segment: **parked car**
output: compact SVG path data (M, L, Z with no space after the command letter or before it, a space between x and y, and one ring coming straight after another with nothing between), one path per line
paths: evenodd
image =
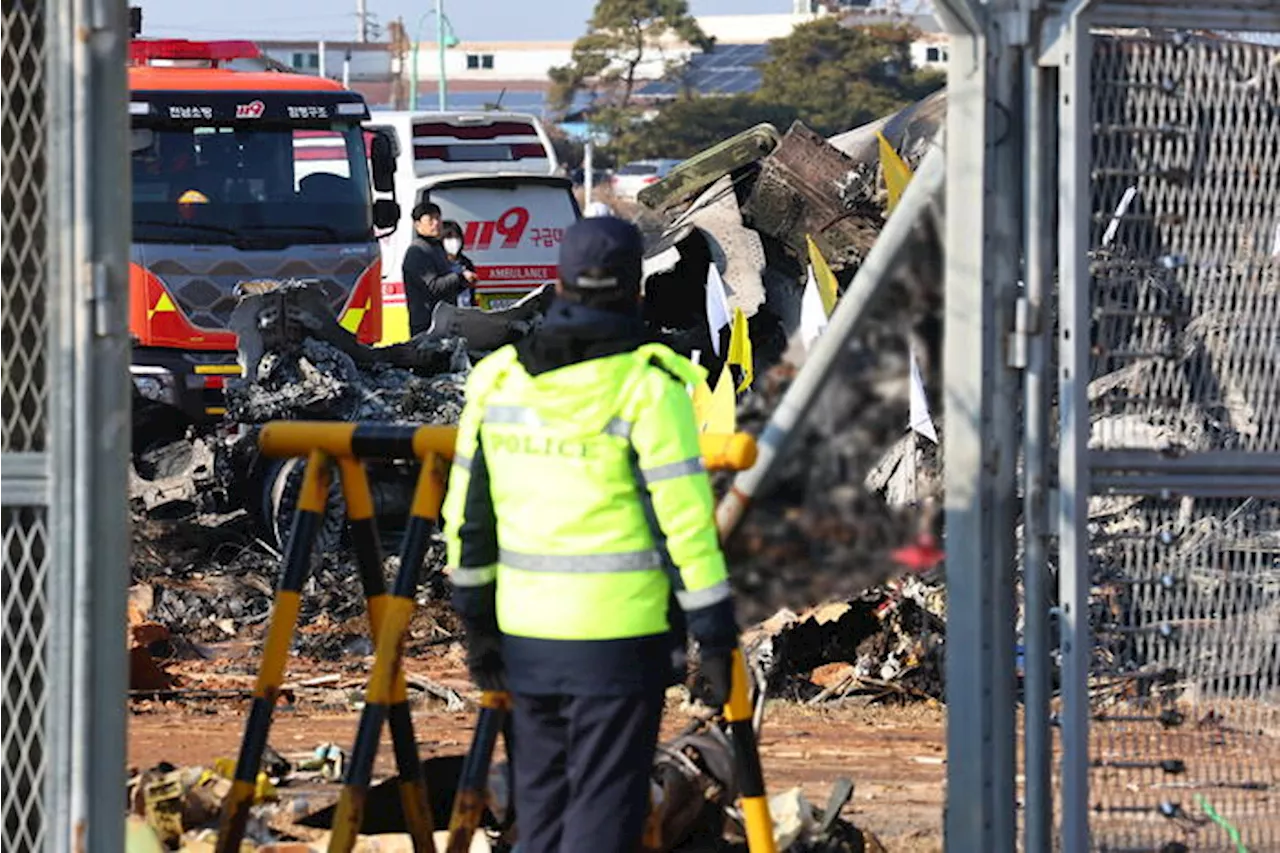
M611 171L606 169L592 169L592 180L594 186L601 186L610 182L612 175ZM572 171L570 176L574 186L582 186L585 181L585 170L581 167Z
M631 162L618 169L612 179L612 188L615 196L634 200L641 189L662 179L676 166L682 161L674 159L655 159Z

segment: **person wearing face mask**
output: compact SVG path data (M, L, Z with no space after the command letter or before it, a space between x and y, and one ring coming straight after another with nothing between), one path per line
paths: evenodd
M427 331L430 327L435 306L440 303L455 303L459 293L469 288L477 279L476 273L468 269L456 272L441 242L442 217L440 206L430 202L421 202L413 208L411 215L415 232L413 240L405 254L402 266L405 293L409 316L411 336Z
M463 253L464 243L463 230L457 221L447 220L441 223L440 233L442 245L454 272L460 274L468 272L475 274L475 264ZM474 281L468 281L468 286L458 292L456 304L461 307L470 307L475 304L474 291Z

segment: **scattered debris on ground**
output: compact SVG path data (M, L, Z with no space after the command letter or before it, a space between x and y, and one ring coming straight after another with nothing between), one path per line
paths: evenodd
M255 427L272 419L333 419L404 423L454 423L461 411L464 376L476 358L537 323L537 299L494 321L449 310L429 334L379 351L358 343L303 286L251 288L236 313L245 378L226 382L228 421L239 425L212 437L187 461L157 448L147 462L149 480L136 480L131 654L136 656L134 697L151 709L171 702L244 700L270 611L284 538L301 475L298 465L259 459ZM743 621L777 615L747 634L746 649L770 697L826 706L831 699L940 699L944 613L940 582L914 577L899 582L892 554L921 529L921 502L937 450L913 445L911 490L903 491L909 352L936 364L938 292L919 269L877 305L866 334L851 343L772 494L759 504L731 545L730 558ZM695 231L669 241L687 255L655 289L674 294L695 278L684 304L650 319L661 338L681 350L710 352L703 293L707 261L757 269L760 287L738 286L736 299L751 299L758 380L739 405L740 428L759 433L804 360L790 336L804 278L795 245L803 234L753 230L743 212L762 228L786 176L773 167L737 201L723 194ZM327 663L324 674L289 679L281 692L286 703L356 711L373 650L361 587L342 530L341 498L336 487L307 581L294 651L300 660ZM697 719L687 730L666 741L654 765L654 786L667 850L713 850L744 841L731 807L735 797L728 740L716 726ZM322 808L302 808L290 791L334 786L346 754L326 741L288 759L291 770L265 778L250 837L257 844L291 841L314 846L323 841ZM166 844L208 844L205 801L224 785L227 768L214 759L209 769L158 767L136 777L130 801ZM825 807L812 806L801 786L780 790L770 803L782 849L822 851L879 850L879 841L843 816L854 786L838 780ZM855 212L824 243L846 285L883 221L870 159L858 152L858 180L841 203ZM442 548L429 555L407 648L408 656L456 655L459 632L441 578ZM444 713L473 713L458 684L409 673L412 698ZM376 472L379 517L393 519L406 508L413 471L407 467ZM433 803L444 810L460 756L435 753ZM222 673L214 688L184 676L196 659ZM782 151L825 145L794 127ZM715 236L729 228L754 248L745 255ZM825 165L844 168L850 157L831 148ZM393 523L383 533L388 554L398 546ZM233 645L244 651L231 665L217 658ZM491 817L502 814L499 773ZM384 570L392 577L398 560L389 555ZM392 833L395 825L365 828L367 832ZM852 240L847 252L827 243ZM177 472L188 461L195 475Z

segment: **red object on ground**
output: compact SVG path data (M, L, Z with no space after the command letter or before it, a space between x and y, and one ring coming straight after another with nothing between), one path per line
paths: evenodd
M892 559L898 564L909 570L917 572L924 572L936 567L945 557L945 553L937 547L936 539L931 534L922 534L911 544L894 550L891 554Z

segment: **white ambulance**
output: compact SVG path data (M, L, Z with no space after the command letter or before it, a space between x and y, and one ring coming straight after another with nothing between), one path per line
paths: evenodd
M393 130L397 143L396 195L403 212L402 226L382 241L383 341L391 344L408 338L408 318L402 279L402 261L414 233L409 213L418 202L430 201L440 205L444 219L457 221L464 230L464 254L474 262L479 278L476 289L477 305L487 309L502 308L557 277L559 245L565 229L581 216L569 179L559 175L560 165L542 125L533 115L505 112L378 112L365 125Z

